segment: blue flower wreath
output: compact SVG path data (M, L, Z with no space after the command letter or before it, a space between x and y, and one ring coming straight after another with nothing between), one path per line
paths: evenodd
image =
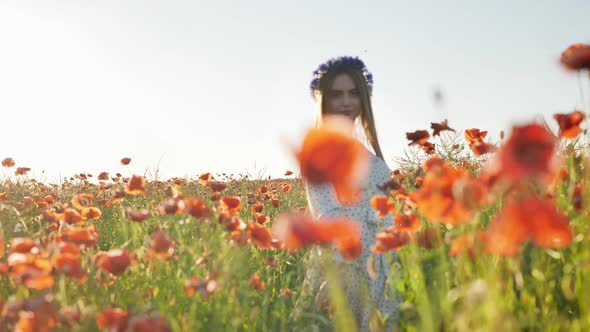
M362 60L357 57L345 56L340 56L342 57L332 58L322 64L313 72L313 78L311 82L310 87L313 96L314 91L319 90L320 82L324 75L328 72L338 69L350 68L355 70L359 70L365 78L367 84L369 95L372 95L373 85L373 78L372 74L368 71L365 65Z

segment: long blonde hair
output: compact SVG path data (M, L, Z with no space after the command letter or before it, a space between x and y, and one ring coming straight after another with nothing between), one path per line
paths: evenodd
M360 71L352 69L343 69L339 70L336 70L326 73L322 78L319 85L319 89L314 91L314 97L316 104L316 114L315 123L316 127L321 125L322 121L322 116L326 107L326 101L323 97L329 90L333 83L335 77L341 74L346 74L351 77L360 93L361 106L360 121L365 135L375 154L382 159L384 159L378 140L368 87L364 77Z

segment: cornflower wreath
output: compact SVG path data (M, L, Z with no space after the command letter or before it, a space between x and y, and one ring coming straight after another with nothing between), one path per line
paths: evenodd
M369 95L372 95L373 85L373 78L372 74L368 71L365 65L362 60L357 57L345 56L330 59L326 62L321 64L313 73L313 78L310 84L311 93L314 94L314 91L319 90L321 80L325 74L333 70L339 69L350 68L362 72L367 84Z

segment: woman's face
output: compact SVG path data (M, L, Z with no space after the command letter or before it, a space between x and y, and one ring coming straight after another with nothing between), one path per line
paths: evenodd
M327 93L327 98L325 106L324 114L334 114L343 115L349 118L353 121L361 114L361 105L360 92L353 80L348 74L343 73L335 76L331 89Z

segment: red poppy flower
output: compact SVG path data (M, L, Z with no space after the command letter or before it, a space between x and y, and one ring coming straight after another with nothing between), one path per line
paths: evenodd
M133 175L129 181L126 188L125 189L126 194L131 195L145 195L145 186L146 182L144 177L139 175Z
M88 277L86 273L82 270L81 265L80 256L81 255L67 252L62 252L55 254L52 258L52 263L56 270L63 273L67 276L76 280L80 283L84 283Z
M427 130L416 130L418 131L411 132L407 132L406 135L407 139L411 141L408 145L410 146L413 145L417 145L421 146L427 142L430 137L430 135Z
M422 228L422 224L419 219L419 217L415 214L396 214L393 219L395 226L394 226L397 231L404 232L409 234L413 234L417 232Z
M84 224L85 218L77 211L71 208L65 208L63 212L63 221L69 224Z
M562 248L568 246L573 240L573 230L568 226L568 221L563 215L556 211L555 207L547 201L532 197L521 201L515 200L509 201L498 214L490 223L487 230L486 250L493 254L504 256L513 256L519 253L522 245L529 238L538 246L546 248Z
M455 130L449 127L448 126L448 120L446 119L440 123L431 123L431 129L433 129L433 133L432 135L433 137L439 135L441 131L445 131L446 130L455 132Z
M255 274L251 276L250 283L249 282L250 287L255 289L257 290L261 290L265 288L265 283L260 278L257 274Z
M571 139L576 137L583 131L579 126L584 119L585 118L585 114L578 110L574 110L573 112L566 114L554 114L553 118L557 121L560 128L559 131L559 136L562 137Z
M517 126L513 127L512 134L498 152L497 156L499 164L500 172L502 175L515 181L530 177L545 180L554 172L552 161L555 156L556 142L555 137L545 128L537 124L531 124L523 126Z
M259 189L260 193L262 193L263 194L268 192L268 186L266 185L261 185Z
M138 316L134 316L129 322L126 332L170 332L171 329L166 322L164 317L152 317L144 315L140 315Z
M497 150L497 148L495 145L484 142L473 142L469 144L469 146L474 155L478 157L488 153L493 152Z
M127 165L131 162L131 158L127 157L125 157L121 159L120 162L123 165Z
M2 166L5 167L13 167L15 165L15 161L11 158L10 159L9 157L2 160Z
M317 184L327 182L332 183L339 201L346 204L356 202L359 198L362 183L368 170L368 152L361 143L351 136L338 129L339 122L328 121L323 127L312 129L305 135L301 149L295 154L299 164L302 177L311 183Z
M561 54L560 61L562 65L569 69L574 70L586 69L590 68L590 45L579 43L577 43L570 46Z
M96 322L98 327L104 330L119 332L124 332L127 328L129 315L127 311L117 308L107 308L97 317Z
M470 259L474 259L478 256L483 252L485 246L486 234L484 231L479 231L475 233L468 233L457 237L453 239L450 246L449 253L450 256L458 256L466 253Z
M258 213L256 211L255 215L255 219L257 223L261 224L265 224L269 222L270 221L270 217L265 215L266 214Z
M249 240L255 245L259 248L263 249L271 247L272 237L270 229L256 222L250 222L247 226L247 235Z
M127 207L126 212L126 217L131 220L137 222L141 222L145 220L149 215L149 210L145 209L137 210L133 210Z
M421 147L424 152L428 154L434 154L435 152L435 146L433 143L429 142L425 142Z
M285 176L289 176L293 174L293 172L289 170L286 170L284 174Z
M26 167L17 167L16 172L15 170L15 175L26 175L31 169L32 168Z
M371 206L376 210L376 213L379 218L383 218L395 210L395 205L393 200L391 197L383 195L378 195L371 197L370 202Z
M372 249L373 252L378 253L382 253L394 250L398 250L409 242L410 238L408 234L404 232L398 232L394 227L390 227L383 230L376 235L376 240L375 244Z
M62 228L61 239L65 241L71 242L77 245L82 245L86 247L94 247L96 244L98 233L94 225L89 226L91 227L82 228L84 227L70 228Z
M264 207L265 206L261 203L256 203L251 207L251 211L254 213L261 213Z
M132 258L128 251L124 249L113 249L106 252L100 252L96 254L97 263L98 267L114 275L122 274L132 262Z
M280 206L281 201L277 198L271 198L271 205L276 208Z
M184 206L184 213L188 214L198 219L210 217L212 211L208 208L203 200L188 196L190 197L183 198Z
M152 236L151 240L149 244L150 248L158 255L163 258L167 258L171 257L174 253L174 242L161 230L157 230Z
M101 172L98 176L97 178L98 180L107 181L109 180L109 176L108 172Z
M236 196L224 196L220 198L219 208L220 210L224 210L229 212L231 216L234 216L238 214L238 213L241 209L241 201L240 197Z

